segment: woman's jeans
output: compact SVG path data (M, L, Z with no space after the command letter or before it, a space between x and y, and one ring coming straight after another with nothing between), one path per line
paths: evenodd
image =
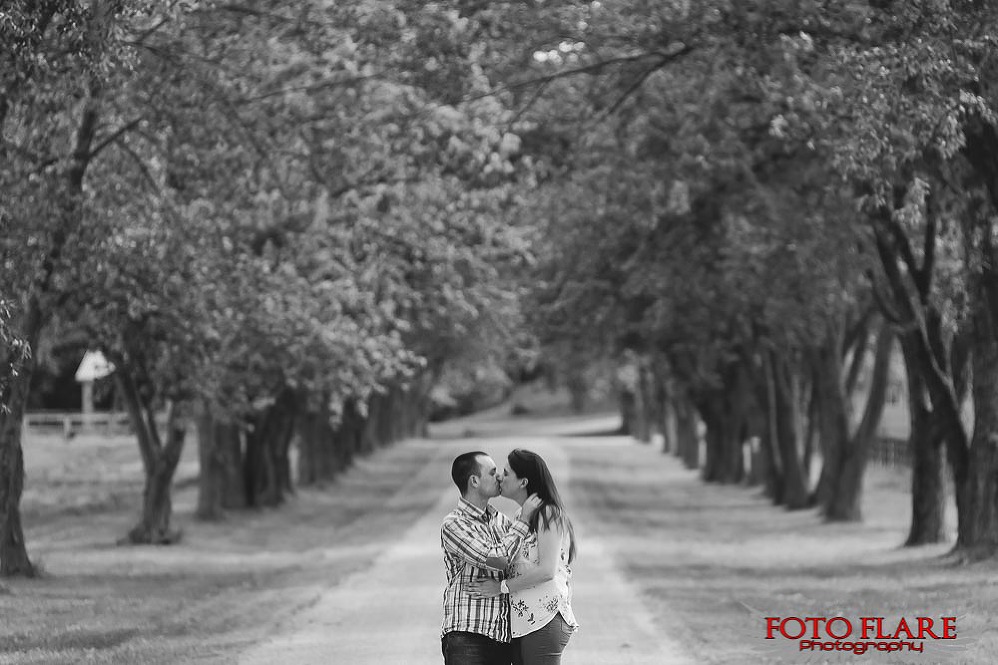
M575 629L564 621L559 612L550 622L540 629L521 637L512 639L513 665L561 665L561 656L569 641Z

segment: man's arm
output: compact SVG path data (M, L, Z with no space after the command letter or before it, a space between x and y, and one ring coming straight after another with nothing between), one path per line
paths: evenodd
M539 508L541 504L540 500L535 493L529 497L523 504L519 518L512 520L502 513L497 514L497 519L502 520L501 529L504 533L501 546L502 555L508 562L512 561L521 542L529 533L529 523L533 515Z
M503 570L513 558L522 541L529 533L529 527L524 521L511 519L504 514L500 513L497 517L500 522L500 530L503 534L500 544L497 549L497 555L506 560Z
M476 567L503 570L508 565L507 540L511 539L513 552L523 535L513 536L513 530L503 538L502 546L496 546L491 535L484 524L462 519L448 519L443 524L441 530L442 549L459 559ZM519 531L526 535L525 524Z

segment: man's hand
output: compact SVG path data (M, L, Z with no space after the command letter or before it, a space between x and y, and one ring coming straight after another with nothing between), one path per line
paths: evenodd
M468 592L470 596L476 599L486 599L496 597L500 595L500 581L488 578L482 578L470 582L468 586Z
M534 515L542 506L542 502L536 493L530 495L525 501L522 506L520 515L520 519L529 525Z

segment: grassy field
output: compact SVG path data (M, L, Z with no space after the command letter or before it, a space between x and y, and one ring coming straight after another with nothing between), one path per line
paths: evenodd
M824 524L815 511L788 512L772 505L756 489L703 484L697 474L644 445L636 444L633 453L609 466L598 448L580 445L573 455L573 494L604 535L609 536L627 573L655 606L659 622L693 650L699 662L723 664L824 661L819 657L805 661L803 655L781 659L764 651L765 616L925 617L956 616L959 635L955 651L913 658L876 662L955 663L989 663L998 661L998 630L991 618L998 603L998 564L990 562L959 566L946 556L950 544L903 549L910 517L908 475L904 470L873 466L867 471L863 523ZM862 663L875 656L849 657ZM955 511L950 511L949 525L955 525Z
M45 571L41 580L8 580L0 593L0 664L231 662L244 646L259 639L269 627L292 619L296 611L313 603L322 587L369 565L386 536L410 524L439 497L439 479L432 478L447 461L437 460L441 446L417 441L383 450L357 464L328 488L301 490L279 509L232 514L224 523L201 523L194 519L196 448L189 448L181 465L175 495L175 520L185 533L182 543L167 547L120 547L115 544L136 518L142 489L140 461L135 443L127 438L100 439L83 436L67 441L55 436L26 441L26 489L22 506L29 552Z

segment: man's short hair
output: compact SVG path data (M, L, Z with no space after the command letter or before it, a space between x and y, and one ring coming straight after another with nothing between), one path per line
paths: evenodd
M452 465L452 478L462 495L467 491L468 486L468 482L471 476L476 476L480 474L480 465L477 459L480 456L487 456L487 452L475 451L462 454L455 458Z

